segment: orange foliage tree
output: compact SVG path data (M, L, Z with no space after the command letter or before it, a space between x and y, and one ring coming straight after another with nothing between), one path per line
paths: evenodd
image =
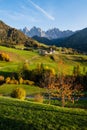
M59 76L58 74L56 78L55 76L55 80L54 84L50 85L51 86L49 87L54 89L54 91L52 91L52 96L57 97L61 99L62 107L64 107L67 101L72 101L74 104L74 101L79 99L79 97L83 95L82 94L83 87L80 83L76 82L76 77L74 76L66 76L66 75L65 71L66 72L68 68L67 67L61 59L59 62L59 70L58 68L59 72ZM48 75L47 77L49 77Z
M59 97L60 97L62 105L62 107L64 107L67 101L72 101L70 102L74 103L74 101L79 99L81 97L79 96L83 96L82 95L83 86L80 84L75 82L75 78L74 77L70 77L66 76L66 77L62 75L61 77L57 78L55 85L55 91L56 89L55 93L53 93L54 96Z

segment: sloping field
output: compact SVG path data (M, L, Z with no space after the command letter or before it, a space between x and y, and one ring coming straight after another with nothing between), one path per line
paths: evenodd
M73 67L79 65L82 73L83 73L82 70L83 72L83 67L85 67L86 72L87 70L87 56L85 55L73 55L63 54L59 54L58 52L55 54L51 56L52 55L43 56L39 55L39 54L38 50L28 51L16 49L4 47L2 46L0 46L0 52L4 52L10 55L10 60L12 61L8 62L4 62L0 61L0 71L9 72L14 72L18 70L19 66L21 66L26 60L29 64L30 69L31 69L35 68L38 64L43 63L45 65L55 69L57 73L62 70L63 72L63 73L71 75L73 70ZM61 62L61 61L63 61L62 65Z
M87 111L85 110L79 109L75 109L63 108L50 105L46 105L42 104L34 103L27 101L21 101L9 98L0 97L0 130L87 130Z
M17 88L20 88L21 87L26 90L26 92L27 96L34 95L39 93L42 94L40 93L45 93L48 91L44 88L41 88L37 86L33 86L21 84L22 85L8 84L4 84L0 86L0 94L7 96L10 96L12 91Z

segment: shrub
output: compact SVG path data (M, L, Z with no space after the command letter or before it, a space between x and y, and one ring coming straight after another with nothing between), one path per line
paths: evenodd
M3 84L4 82L4 76L0 75L0 84Z
M3 81L4 80L4 76L0 75L0 81Z
M4 53L0 53L0 60L4 61L8 61L6 62L10 61L10 59L9 55L3 52Z
M34 101L36 102L43 103L44 98L43 97L42 95L38 94L36 96L35 94Z
M14 84L18 84L18 80L15 80L14 78L13 83Z
M12 91L11 96L11 97L16 98L23 100L25 99L26 95L26 91L22 88L16 88L16 89Z
M12 78L9 83L10 84L14 84L14 80Z
M23 84L24 81L22 77L20 77L19 80L19 84Z
M14 79L12 79L9 77L8 76L5 80L5 83L8 84L18 84L18 80Z
M34 85L35 84L34 81L32 81L28 80L29 85Z
M22 83L29 85L34 85L34 82L29 80L24 80L24 82Z
M9 77L8 76L5 80L6 84L10 84L11 78Z

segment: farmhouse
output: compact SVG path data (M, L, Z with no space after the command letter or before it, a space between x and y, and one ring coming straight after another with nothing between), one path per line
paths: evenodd
M51 47L49 50L46 50L40 49L39 52L40 55L45 55L54 54L55 53L55 49L54 51Z

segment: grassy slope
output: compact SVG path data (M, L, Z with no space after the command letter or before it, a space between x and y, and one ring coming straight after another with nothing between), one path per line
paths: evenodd
M3 130L87 130L87 111L85 110L80 109L76 109L62 108L54 106L46 105L35 103L30 102L26 101L21 101L13 99L0 97L0 129Z
M56 72L61 69L66 74L72 74L73 66L79 65L81 66L81 70L82 72L82 67L85 66L86 68L86 72L87 70L87 56L83 55L71 55L59 54L55 54L56 60L56 61L53 60L49 57L51 56L40 56L37 51L32 51L34 52L30 51L18 50L10 48L8 48L0 46L0 51L4 51L6 52L10 55L11 61L12 62L7 63L9 62L0 62L0 71L8 72L12 72L17 71L19 66L25 62L27 60L28 60L30 68L31 69L36 67L38 65L36 64L43 63L48 66L51 67L55 68ZM61 66L60 61L63 60L63 64Z
M1 66L0 70L5 71L7 70L12 71L12 69L15 70L13 69L17 70L18 67L27 60L28 60L30 67L30 69L34 68L38 65L36 64L43 63L44 63L48 65L48 66L52 66L56 68L56 63L53 63L55 62L51 60L48 56L44 58L43 57L42 55L41 57L37 51L33 51L32 53L32 51L18 50L10 48L8 48L0 46L0 51L4 51L8 53L10 56L11 60L12 61L8 63L4 62L0 62L0 68Z
M33 96L37 94L40 94L44 96L44 99L45 97L46 92L47 94L47 89L37 87L37 86L24 85L20 85L8 84L3 84L5 85L1 85L0 88L0 94L4 95L5 96L10 96L11 93L15 88L20 87L24 88L26 91L27 96ZM80 108L84 108L87 109L87 100L80 100L77 102L76 100L75 104L70 103L70 102L66 104L66 107ZM58 106L61 106L61 101L60 101L56 99L54 100L55 99L51 100L51 104ZM34 101L34 98L27 98L27 100L32 101ZM48 104L49 101L46 99L44 101L44 103Z
M10 84L3 84L5 85L1 85L0 88L0 94L6 95L10 95L13 90L18 87L21 87L25 89L26 91L27 96L32 95L39 93L43 93L47 91L46 90L42 88L40 88L36 86L24 85L25 84L20 85Z

